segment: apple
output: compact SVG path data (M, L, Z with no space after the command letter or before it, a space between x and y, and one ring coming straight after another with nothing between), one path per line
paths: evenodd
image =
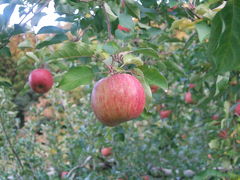
M152 93L156 93L159 88L157 85L150 85L150 86Z
M138 117L143 112L145 104L145 96L144 89L142 85L137 78L129 74L120 74L118 73L102 79L97 82L94 87L91 96L91 105L94 112L98 120L104 124L108 126L115 126L123 122L125 122Z
M170 12L171 12L177 8L177 6L173 6L172 8L168 8L167 11Z
M105 148L101 149L101 154L104 156L110 156L112 153L112 148L110 147Z
M219 115L216 114L211 117L213 121L214 120L218 120L219 119Z
M191 89L196 87L196 85L195 84L191 84L190 82L189 87Z
M61 178L67 178L65 177L69 174L68 173L67 171L63 171L62 173L61 171Z
M189 90L185 95L185 102L189 104L193 103L192 96L191 92Z
M188 137L184 134L182 134L181 137L182 139L186 139Z
M240 104L237 104L234 110L235 114L238 116L240 116Z
M125 0L121 0L121 7L124 8L125 8Z
M168 118L172 112L171 110L164 110L159 112L161 119Z
M207 155L208 159L212 159L212 155L210 154Z
M223 139L226 139L228 135L227 130L221 130L218 134L219 137Z
M141 177L144 179L142 180L150 180L150 177L146 175Z
M117 28L122 31L129 32L130 32L130 29L122 26L121 26L119 23Z
M47 92L52 88L53 84L53 77L50 71L46 69L35 69L30 73L28 81L30 86L34 92L42 94Z

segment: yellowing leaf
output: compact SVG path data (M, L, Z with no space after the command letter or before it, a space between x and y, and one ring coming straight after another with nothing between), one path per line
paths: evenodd
M196 22L195 21L193 22L189 19L185 18L181 18L183 19L175 20L172 24L171 29L187 30L193 29L196 27L194 26Z
M130 54L128 54L124 56L123 61L125 65L128 64L135 64L137 66L142 66L143 65L143 61L138 57L134 56Z

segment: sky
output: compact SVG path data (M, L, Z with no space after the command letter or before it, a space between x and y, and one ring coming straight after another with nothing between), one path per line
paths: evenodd
M42 17L38 24L38 26L34 27L33 31L37 32L41 27L51 25L55 26L60 23L55 21L59 16L57 13L54 13L55 9L54 8L54 3L55 2L51 1L48 7L43 9L42 12L44 12L48 15ZM18 24L21 20L23 17L20 18L19 16L18 9L20 7L16 7L11 17L10 21L9 26L12 26L14 24ZM6 4L2 4L4 5L0 5L0 14L3 14L3 11L6 6ZM30 24L30 20L28 24L29 26ZM29 18L31 17L29 14ZM27 18L24 20L28 20Z

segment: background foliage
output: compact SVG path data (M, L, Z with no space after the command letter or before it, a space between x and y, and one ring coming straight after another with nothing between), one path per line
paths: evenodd
M61 16L56 20L65 24L60 26L44 26L37 32L33 31L40 19L47 14L41 11L50 4L51 0L1 0L0 4L6 5L0 17L0 116L1 124L0 145L0 179L115 179L119 178L130 179L142 179L145 174L152 179L240 179L240 124L239 117L234 111L239 99L240 35L240 2L236 0L181 1L131 0L96 0L54 0L55 11ZM97 121L90 107L90 94L95 82L101 78L107 76L110 64L118 72L130 71L138 77L147 89L147 104L144 112L139 118L112 128L104 126ZM54 74L55 86L48 94L36 95L28 86L27 79L32 69L46 66ZM9 22L15 9L19 10L20 22L9 27ZM104 147L113 147L113 156L103 157L99 150ZM185 92L191 92L194 102L188 105L184 100ZM172 114L167 118L160 118L159 112L163 110L171 110ZM156 92L149 89L152 84L159 87ZM125 31L118 28L119 24L129 30ZM195 84L194 89L188 84ZM69 172L63 177L62 172Z

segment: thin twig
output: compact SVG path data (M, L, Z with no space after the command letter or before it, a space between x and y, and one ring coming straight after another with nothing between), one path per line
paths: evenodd
M113 38L111 31L111 26L109 16L107 12L104 4L101 5L105 15L106 19L107 28L108 32L108 39L110 40L114 39Z
M23 171L24 169L23 165L17 153L14 148L13 144L11 143L10 139L7 134L4 124L2 117L0 117L1 121L0 119L0 123L2 127L3 132L8 143L12 152L15 156L17 161L22 169Z

